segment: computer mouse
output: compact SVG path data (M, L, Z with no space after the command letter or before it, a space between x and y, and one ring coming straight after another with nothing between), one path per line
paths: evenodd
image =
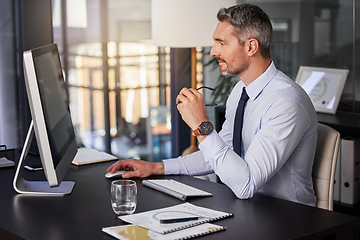
M114 173L109 172L105 174L105 177L108 178L121 177L121 175L125 172L127 171L120 170L118 171L117 171Z

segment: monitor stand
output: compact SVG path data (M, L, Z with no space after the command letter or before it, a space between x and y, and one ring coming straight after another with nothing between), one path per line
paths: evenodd
M32 120L26 137L25 143L19 160L19 161L15 175L14 179L13 184L14 189L19 193L29 194L42 195L63 195L71 193L74 186L75 182L69 181L64 181L57 187L50 187L47 181L28 181L23 178L23 171L25 164L25 160L29 150L34 134L34 125Z

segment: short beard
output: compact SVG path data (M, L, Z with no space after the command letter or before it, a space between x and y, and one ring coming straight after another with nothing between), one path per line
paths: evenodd
M233 74L228 72L219 73L223 76L228 77L236 76L235 75L237 74Z
M230 76L238 76L242 73L248 69L249 65L249 63L244 62L236 69L232 70L231 71L228 67L227 63L224 61L226 63L227 67L225 70L226 71L221 72L220 68L219 67L220 74L227 77Z
M221 75L227 77L237 76L239 75L246 70L248 66L246 65L242 65L241 68L237 69L236 71L232 71L232 72L225 70L227 71L221 72L220 73Z

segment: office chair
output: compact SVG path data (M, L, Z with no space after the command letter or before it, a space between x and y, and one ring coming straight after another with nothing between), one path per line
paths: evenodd
M340 136L339 132L330 127L323 124L319 123L317 133L318 133L317 140L317 144L312 174L315 193L317 198L317 202L316 207L326 209L332 211L333 209L333 201L334 179L335 172L339 149L340 140Z

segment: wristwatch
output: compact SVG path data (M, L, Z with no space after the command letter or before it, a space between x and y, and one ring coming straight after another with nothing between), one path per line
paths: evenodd
M198 128L193 131L193 135L197 137L197 136L202 135L209 135L214 129L214 128L211 122L202 122L199 126Z

